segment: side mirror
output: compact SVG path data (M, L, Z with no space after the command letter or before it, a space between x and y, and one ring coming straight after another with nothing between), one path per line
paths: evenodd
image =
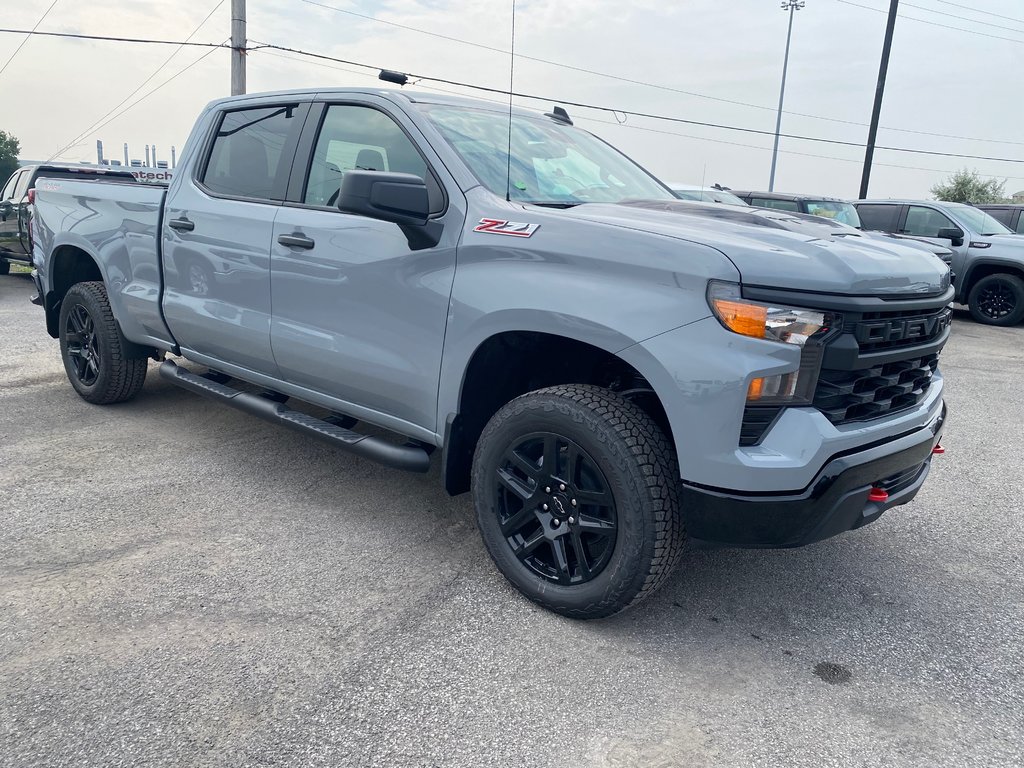
M408 226L426 225L429 215L429 199L426 185L423 179L411 174L371 171L353 170L345 173L340 188L337 206L341 211Z
M964 238L964 232L957 227L940 228L937 233L937 237L941 239L949 239L954 247L963 246Z

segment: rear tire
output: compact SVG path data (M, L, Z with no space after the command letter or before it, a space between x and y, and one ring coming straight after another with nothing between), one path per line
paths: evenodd
M62 300L59 318L59 333L61 354L69 381L83 399L94 404L110 404L128 400L135 396L144 384L148 363L147 358L132 358L125 356L127 344L112 313L103 282L94 281L74 284Z
M977 281L971 290L968 300L968 307L973 318L980 323L999 326L1013 326L1024 320L1024 280L1013 274L999 273L986 276Z
M531 601L564 616L582 619L607 617L634 605L656 591L673 570L681 555L685 533L679 510L679 474L674 449L657 424L636 405L607 390L590 385L566 385L539 390L517 398L499 410L484 429L474 455L472 485L479 527L488 552L505 578Z
M9 274L11 265L7 260L0 259L0 276Z

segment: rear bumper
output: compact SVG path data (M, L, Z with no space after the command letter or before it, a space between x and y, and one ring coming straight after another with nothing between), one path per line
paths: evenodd
M833 457L804 491L786 494L740 493L683 484L683 506L688 533L695 540L726 546L757 548L784 548L801 546L828 538L877 520L887 510L911 501L925 481L930 469L933 448L939 443L946 412L944 404L938 416L927 426L870 448ZM888 498L885 502L869 501L868 495L873 487L887 490Z

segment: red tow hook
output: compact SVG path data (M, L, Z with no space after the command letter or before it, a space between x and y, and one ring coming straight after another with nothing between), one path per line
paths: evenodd
M887 501L889 497L889 495L887 491L881 488L873 487L869 492L868 497L868 501L881 503Z
M932 455L943 455L945 452L945 448L940 444L936 444L932 450Z

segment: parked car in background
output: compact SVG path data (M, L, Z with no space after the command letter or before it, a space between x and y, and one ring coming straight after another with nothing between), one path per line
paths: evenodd
M135 181L128 171L97 166L73 164L47 163L20 167L10 176L0 192L0 274L9 274L11 262L29 263L31 251L31 213L32 193L38 178L67 178L83 180L100 180Z
M1024 234L1024 205L1020 204L981 204L974 206L988 213L994 218L1016 234Z
M668 187L678 199L706 202L710 202L746 206L747 204L730 191L713 187L708 187L689 185L678 183L668 183Z
M912 236L949 246L953 252L953 271L957 274L956 301L967 305L976 321L987 324L1006 326L1014 325L1024 320L1024 237L1017 235L988 213L970 205L937 201L887 200L865 200L854 203L865 229Z
M810 214L825 217L853 227L860 228L860 221L856 210L851 202L840 199L822 196L771 192L760 192L731 190L732 194L738 197L751 206Z

